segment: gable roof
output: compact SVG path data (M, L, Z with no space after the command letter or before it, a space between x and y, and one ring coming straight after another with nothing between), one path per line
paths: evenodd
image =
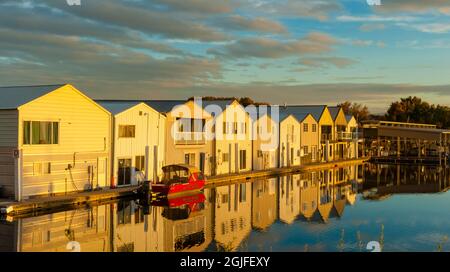
M279 117L278 121L279 123L283 121L288 118L288 117L292 115L295 119L296 117L294 115L290 114L285 111L282 111L280 106L279 114L278 112ZM272 109L269 107L265 113L261 115L259 115L257 120L261 119L262 117L267 116L271 118L273 121ZM259 114L259 110L258 109L258 114Z
M334 121L335 120L336 120L337 117L341 108L336 106L332 107L328 107L330 113Z
M355 117L352 115L345 115L347 122L347 123L351 121L352 117L353 118Z
M145 100L141 102L143 102L145 103L156 110L162 113L167 113L172 111L174 107L181 105L183 105L188 102L185 100Z
M68 84L58 84L56 85L47 85L25 86L18 86L4 87L0 87L0 109L16 109L23 105L32 101Z
M297 119L302 120L309 114L311 114L317 122L319 121L322 116L323 113L327 107L326 105L289 105L285 106L280 106L280 110L286 111L286 113L294 115Z
M219 107L222 111L222 112L226 110L227 106L231 105L234 101L238 101L234 99L229 99L227 100L202 100L202 106L204 110L210 114L211 114L215 113L213 107L209 107L207 106L214 105L215 105Z
M114 115L116 115L129 109L141 103L142 102L132 101L95 101Z

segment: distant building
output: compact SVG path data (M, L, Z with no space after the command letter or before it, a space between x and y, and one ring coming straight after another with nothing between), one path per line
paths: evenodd
M111 114L103 108L70 84L60 85L17 87L0 87L0 184L3 188L4 196L13 197L17 200L28 198L33 196L61 194L99 188L110 187L109 173L110 163L111 129Z

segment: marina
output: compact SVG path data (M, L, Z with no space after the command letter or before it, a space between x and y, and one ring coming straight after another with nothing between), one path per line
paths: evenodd
M193 252L214 251L273 252L282 251L313 252L320 251L343 252L367 252L366 244L371 241L379 241L383 251L445 251L449 249L447 238L450 233L447 208L435 208L449 200L450 177L448 169L431 166L356 164L356 165L253 180L230 184L209 186L202 194L179 200L175 203L154 203L148 207L142 200L132 198L112 201L108 203L88 206L45 214L6 217L0 224L0 251L38 252L67 252L66 246L71 240L79 243L81 252Z

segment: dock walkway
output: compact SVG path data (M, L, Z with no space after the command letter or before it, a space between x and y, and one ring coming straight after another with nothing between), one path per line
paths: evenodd
M18 202L5 200L0 200L0 213L14 216L44 211L55 210L68 209L90 204L99 204L108 202L112 200L129 197L133 197L139 186L130 186L121 188L82 192L59 196L43 197L33 198ZM292 167L278 168L240 173L221 175L207 178L207 187L211 187L229 183L277 176L308 171L319 170L319 169L340 167L362 163L368 160L368 158L361 158L357 159L352 159L329 162L324 162Z

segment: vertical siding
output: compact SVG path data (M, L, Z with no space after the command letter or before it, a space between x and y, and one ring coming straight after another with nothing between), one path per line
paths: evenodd
M9 198L14 197L15 191L14 185L15 169L15 164L14 160L13 153L14 148L10 148L0 147L0 185L3 190L3 195L0 195L0 198L5 197Z
M18 110L0 110L0 147L17 147L18 143Z
M105 178L101 182L97 178L101 175L108 177L107 172L110 166L106 165L104 172L97 175L98 166L97 160L110 161L110 133L111 119L110 114L93 102L75 90L69 84L19 108L19 145L23 152L24 167L23 180L23 194L25 198L30 196L44 194L63 193L69 191L89 189L91 184L96 184L101 187L108 186L110 182ZM60 123L59 144L51 145L22 145L23 122L28 120L37 121L54 121ZM33 163L50 162L52 166L52 173L48 175L32 175ZM89 168L93 170L93 177L88 173ZM68 164L76 166L68 171Z
M75 210L28 218L20 219L21 223L20 236L16 238L20 241L22 252L67 252L66 245L70 241L65 231L70 231L74 233L76 241L80 243L82 252L105 252L109 251L110 245L110 233L111 229L110 222L110 205L104 205L83 210Z
M226 174L230 172L230 163L231 165L231 172L243 172L252 170L252 125L250 117L243 108L236 102L231 105L216 118L216 144L214 153L216 158L216 174ZM238 135L234 134L230 135L223 133L223 122L238 122L238 132L241 132L240 124L243 118L247 128L247 133L244 135ZM236 162L239 168L239 153L236 155L235 146L238 143L238 150L246 150L246 169L235 169ZM231 143L231 154L228 154L229 158L229 162L222 162L223 153L229 153L229 147ZM232 119L227 121L227 117ZM236 114L237 118L233 118Z
M140 105L131 109L116 115L115 119L114 138L115 136L114 145L114 176L117 181L118 175L118 159L123 158L132 158L132 166L136 166L136 156L145 156L146 147L148 144L150 151L149 158L148 160L149 178L152 179L154 168L154 153L153 155L154 146L158 146L158 163L157 172L159 176L162 172L161 167L163 166L165 158L165 142L164 135L160 132L164 132L165 128L165 117L142 103ZM135 138L118 138L119 125L135 125ZM139 115L141 111L143 115ZM159 124L161 128L157 128ZM135 179L132 183L136 183Z
M176 112L171 112L167 114L165 125L165 134L164 134L166 151L165 154L167 154L165 158L165 165L174 164L185 163L185 153L194 153L196 157L196 165L194 166L199 166L200 157L200 153L205 153L205 175L211 175L213 150L212 149L213 140L207 140L204 145L176 145L174 140L172 136L172 127L175 123L176 118L179 117L189 118L193 117L195 112L198 111L200 112L202 117L206 119L207 121L211 120L211 116L205 111L197 105L192 102L194 101L190 101L184 104L189 108L191 116L187 116Z

